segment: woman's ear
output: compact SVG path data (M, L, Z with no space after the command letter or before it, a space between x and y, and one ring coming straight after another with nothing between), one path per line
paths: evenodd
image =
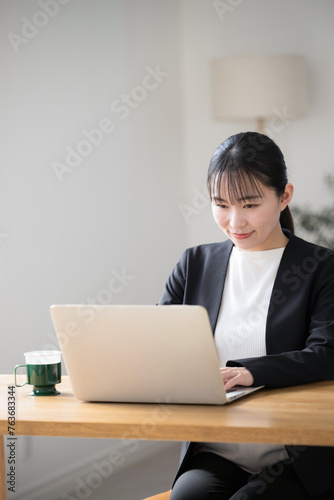
M280 199L281 199L281 211L283 211L290 202L292 198L294 189L292 184L291 183L287 183L285 186L285 190Z

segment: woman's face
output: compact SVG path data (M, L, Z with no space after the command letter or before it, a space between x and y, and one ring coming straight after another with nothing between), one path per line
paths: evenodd
M245 198L238 200L232 204L228 198L227 189L222 189L219 195L212 198L212 210L214 219L220 228L232 241L237 248L244 251L254 251L267 250L281 247L286 245L287 239L282 232L279 220L281 212L288 204L292 198L293 188L292 184L287 184L284 192L279 198L274 190L263 185L259 185L261 196L250 188Z

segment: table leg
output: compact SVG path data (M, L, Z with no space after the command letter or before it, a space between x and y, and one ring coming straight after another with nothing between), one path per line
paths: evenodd
M7 498L6 483L6 471L5 458L4 437L3 435L0 435L0 498L4 500L8 499Z

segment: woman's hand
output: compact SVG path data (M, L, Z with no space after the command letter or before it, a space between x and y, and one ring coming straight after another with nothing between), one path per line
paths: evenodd
M254 381L252 374L246 368L242 367L223 367L219 369L224 383L225 390L229 390L231 388L236 385L249 386L253 385Z

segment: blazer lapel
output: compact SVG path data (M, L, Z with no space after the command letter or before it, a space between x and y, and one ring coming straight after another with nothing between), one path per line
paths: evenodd
M299 239L291 233L289 235L289 241L284 251L278 270L270 300L267 319L266 330L266 342L267 354L276 354L288 350L293 350L298 347L300 339L298 337L297 332L300 328L301 316L295 312L300 311L299 298L303 288L293 272L294 268L303 257L305 249L298 244ZM294 335L288 335L292 331Z
M219 312L221 305L223 292L228 266L230 256L233 246L233 242L228 241L226 246L217 253L214 258L211 259L207 275L208 282L205 288L206 292L204 299L205 304L203 304L208 311L211 327L214 334Z

